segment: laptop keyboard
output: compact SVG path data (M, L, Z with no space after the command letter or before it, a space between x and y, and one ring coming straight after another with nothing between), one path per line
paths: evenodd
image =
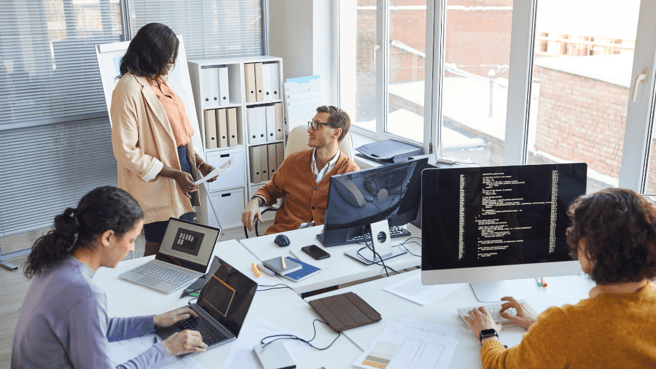
M195 278L197 278L197 274L192 274L165 267L159 264L147 263L133 270L134 271L145 275L154 277L177 286L182 286L187 284Z
M205 344L210 345L214 343L219 342L227 338L224 334L223 334L216 328L204 319L192 317L181 322L177 324L178 328L184 330L186 329L199 331Z

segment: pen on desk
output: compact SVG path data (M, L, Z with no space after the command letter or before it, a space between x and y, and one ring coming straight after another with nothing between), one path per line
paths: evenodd
M260 264L257 264L257 268L261 271L270 276L275 276L275 273L269 269L264 266Z
M292 250L289 250L290 253L295 259L300 260L293 252Z
M252 263L251 265L254 273L257 278L261 277L261 275L258 270L255 264L256 263Z
M538 287L541 287L542 285L542 279L540 278L535 278L536 282Z
M286 269L285 258L284 256L281 256L281 266L283 270Z
M546 278L541 278L542 286L543 287L547 287L547 282Z

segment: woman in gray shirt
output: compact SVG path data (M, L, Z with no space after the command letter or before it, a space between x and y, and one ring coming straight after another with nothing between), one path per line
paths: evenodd
M25 299L14 335L11 368L89 368L98 369L115 367L108 355L108 343L153 332L156 328L170 326L195 314L192 310L185 307L161 315L124 318L107 318L106 294L91 280L100 266L114 268L134 247L134 242L142 230L144 213L134 198L126 192L114 187L98 187L83 197L76 209L68 208L63 214L56 216L54 229L36 241L23 271L28 278L34 278ZM169 355L177 355L190 352L203 352L206 348L198 331L182 331L155 345L140 355L116 368L150 368Z

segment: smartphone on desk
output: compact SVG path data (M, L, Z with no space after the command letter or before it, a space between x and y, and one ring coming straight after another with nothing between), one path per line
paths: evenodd
M303 247L300 249L314 259L317 260L325 259L330 257L330 254L316 245L311 245Z

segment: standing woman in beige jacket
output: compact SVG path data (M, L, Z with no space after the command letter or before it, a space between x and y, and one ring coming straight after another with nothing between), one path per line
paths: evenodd
M166 80L166 76L175 63L179 44L177 36L167 25L152 23L142 27L131 42L120 64L120 79L113 92L110 112L112 123L112 142L118 168L118 186L131 194L139 203L145 212L144 229L146 244L144 257L158 252L170 217L193 221L193 205L199 205L199 196L194 181L211 172L214 168L208 164L197 154L192 142L193 130L188 119L183 102Z

